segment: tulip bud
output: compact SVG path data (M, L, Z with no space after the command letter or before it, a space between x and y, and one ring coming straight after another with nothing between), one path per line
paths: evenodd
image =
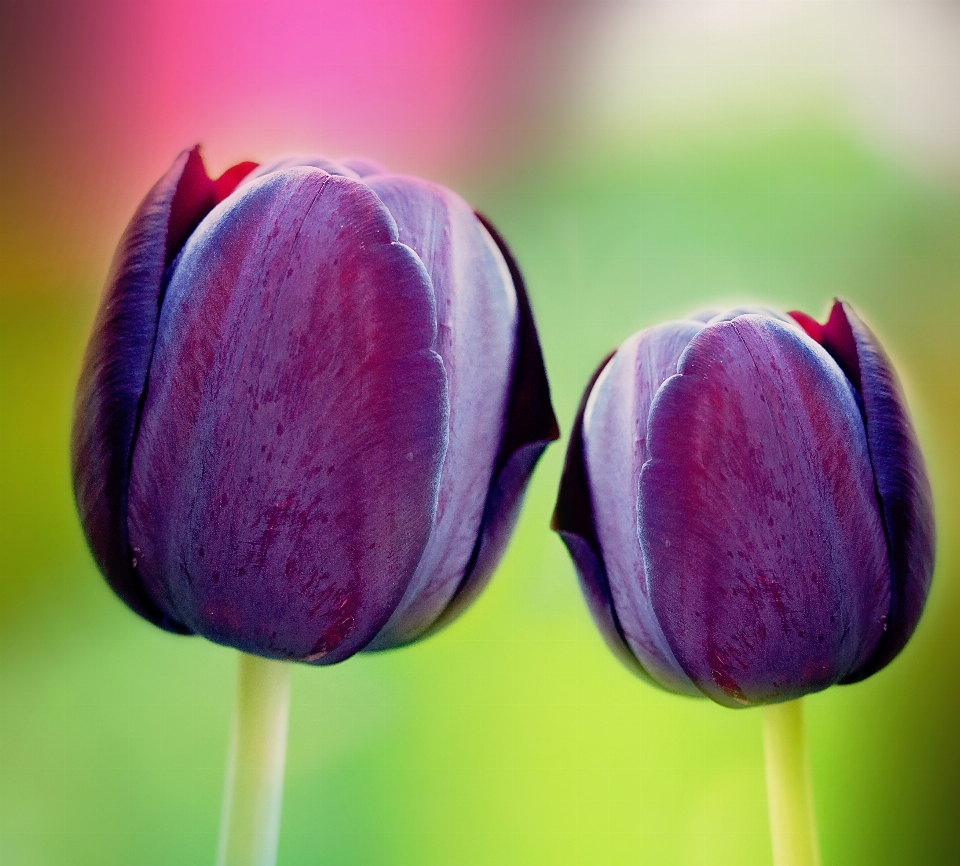
M802 313L783 314L763 308L710 312L647 329L629 338L604 362L586 391L572 434L553 523L567 545L594 618L612 650L643 678L673 692L708 697L730 707L784 702L832 685L859 681L885 666L903 647L917 625L930 585L934 556L934 525L929 481L896 375L880 344L848 304L837 301L824 326Z
M382 649L415 640L462 610L489 578L510 536L529 476L547 443L558 436L534 323L519 272L500 236L454 192L419 179L390 173L371 161L292 157L259 167L245 162L211 181L196 148L183 154L148 194L122 237L103 296L78 385L72 449L75 496L89 546L108 583L135 612L167 630L195 634L263 656L329 665L364 649Z

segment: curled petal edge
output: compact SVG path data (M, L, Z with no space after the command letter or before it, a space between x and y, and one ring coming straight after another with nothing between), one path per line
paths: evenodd
M519 267L501 235L484 215L476 212L477 218L489 233L505 260L517 295L517 343L503 437L495 464L491 486L487 496L477 542L461 582L446 608L421 637L431 635L458 617L476 598L489 581L506 548L517 521L528 482L537 463L549 443L559 438L559 426L552 406L548 380L530 303Z
M614 356L615 352L607 356L593 374L585 390L574 421L559 487L557 500L550 527L559 534L572 558L580 585L592 616L608 648L629 669L650 685L661 686L644 667L628 645L614 605L608 577L603 561L593 517L593 509L584 456L583 419L589 397L600 375Z
M812 338L821 344L836 361L860 395L869 451L888 545L891 579L890 610L885 631L877 647L869 658L840 682L847 684L861 681L886 666L903 648L918 624L930 587L935 555L935 532L932 495L923 457L907 409L905 397L893 366L877 339L848 303L837 299L826 323L822 325L801 312L791 313Z
M164 272L203 217L256 166L251 162L237 164L215 180L208 177L197 146L180 154L165 175L147 193L124 232L110 270L82 365L75 402L71 449L74 491L83 529L94 559L114 592L136 613L165 630L186 635L190 630L161 611L146 593L132 569L127 522L127 494L131 455L153 352L162 301Z

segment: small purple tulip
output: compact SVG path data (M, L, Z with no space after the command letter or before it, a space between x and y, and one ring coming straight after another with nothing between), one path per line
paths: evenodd
M848 304L837 301L825 326L801 313L783 314L765 309L714 311L650 328L627 339L600 367L586 391L571 438L553 523L569 549L592 614L612 651L645 680L674 692L707 697L732 707L784 702L835 684L856 682L883 668L903 647L917 625L929 590L934 560L934 526L931 494L924 463L896 375L875 337Z
M261 656L330 665L361 650L382 649L413 641L450 620L474 598L491 575L515 525L527 480L548 442L558 436L536 331L520 274L502 238L453 191L416 178L392 174L370 160L295 156L258 167L246 162L211 181L196 148L181 155L143 201L120 242L85 357L77 394L72 450L75 494L87 541L110 586L135 612L171 632L192 633Z

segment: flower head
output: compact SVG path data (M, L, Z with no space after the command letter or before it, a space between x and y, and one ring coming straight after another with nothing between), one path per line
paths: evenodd
M121 241L95 323L78 387L72 450L76 498L87 540L109 584L132 609L164 629L196 633L258 655L328 664L364 649L386 648L417 639L462 609L490 576L513 528L525 485L540 454L557 433L533 321L518 270L501 238L457 195L444 187L389 172L370 160L293 156L258 167L247 162L211 181L196 149L183 153L143 201Z
M616 654L645 679L670 690L739 706L786 701L834 684L858 681L883 667L902 649L918 622L931 582L934 548L932 501L924 464L895 373L879 343L848 304L837 301L825 326L798 312L788 315L764 308L709 311L634 334L604 363L587 389L571 439L554 521L571 554L594 618Z

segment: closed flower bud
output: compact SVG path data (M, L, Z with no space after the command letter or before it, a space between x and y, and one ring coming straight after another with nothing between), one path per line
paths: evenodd
M613 651L643 678L673 692L708 697L730 707L784 702L835 684L859 681L885 666L903 647L916 626L928 593L934 560L934 526L929 482L897 377L880 344L849 305L838 300L824 326L800 312L787 315L764 309L713 311L647 329L629 338L602 366L588 387L572 435L553 523L572 555L593 616Z
M77 393L72 452L75 493L82 523L96 561L113 589L136 613L171 631L195 633L259 656L329 664L365 649L387 648L415 640L461 611L491 575L514 525L527 480L548 441L558 437L538 341L519 272L499 236L452 191L416 178L392 174L369 160L290 157L261 167L245 162L211 181L196 149L183 153L143 201L120 242L85 357Z

